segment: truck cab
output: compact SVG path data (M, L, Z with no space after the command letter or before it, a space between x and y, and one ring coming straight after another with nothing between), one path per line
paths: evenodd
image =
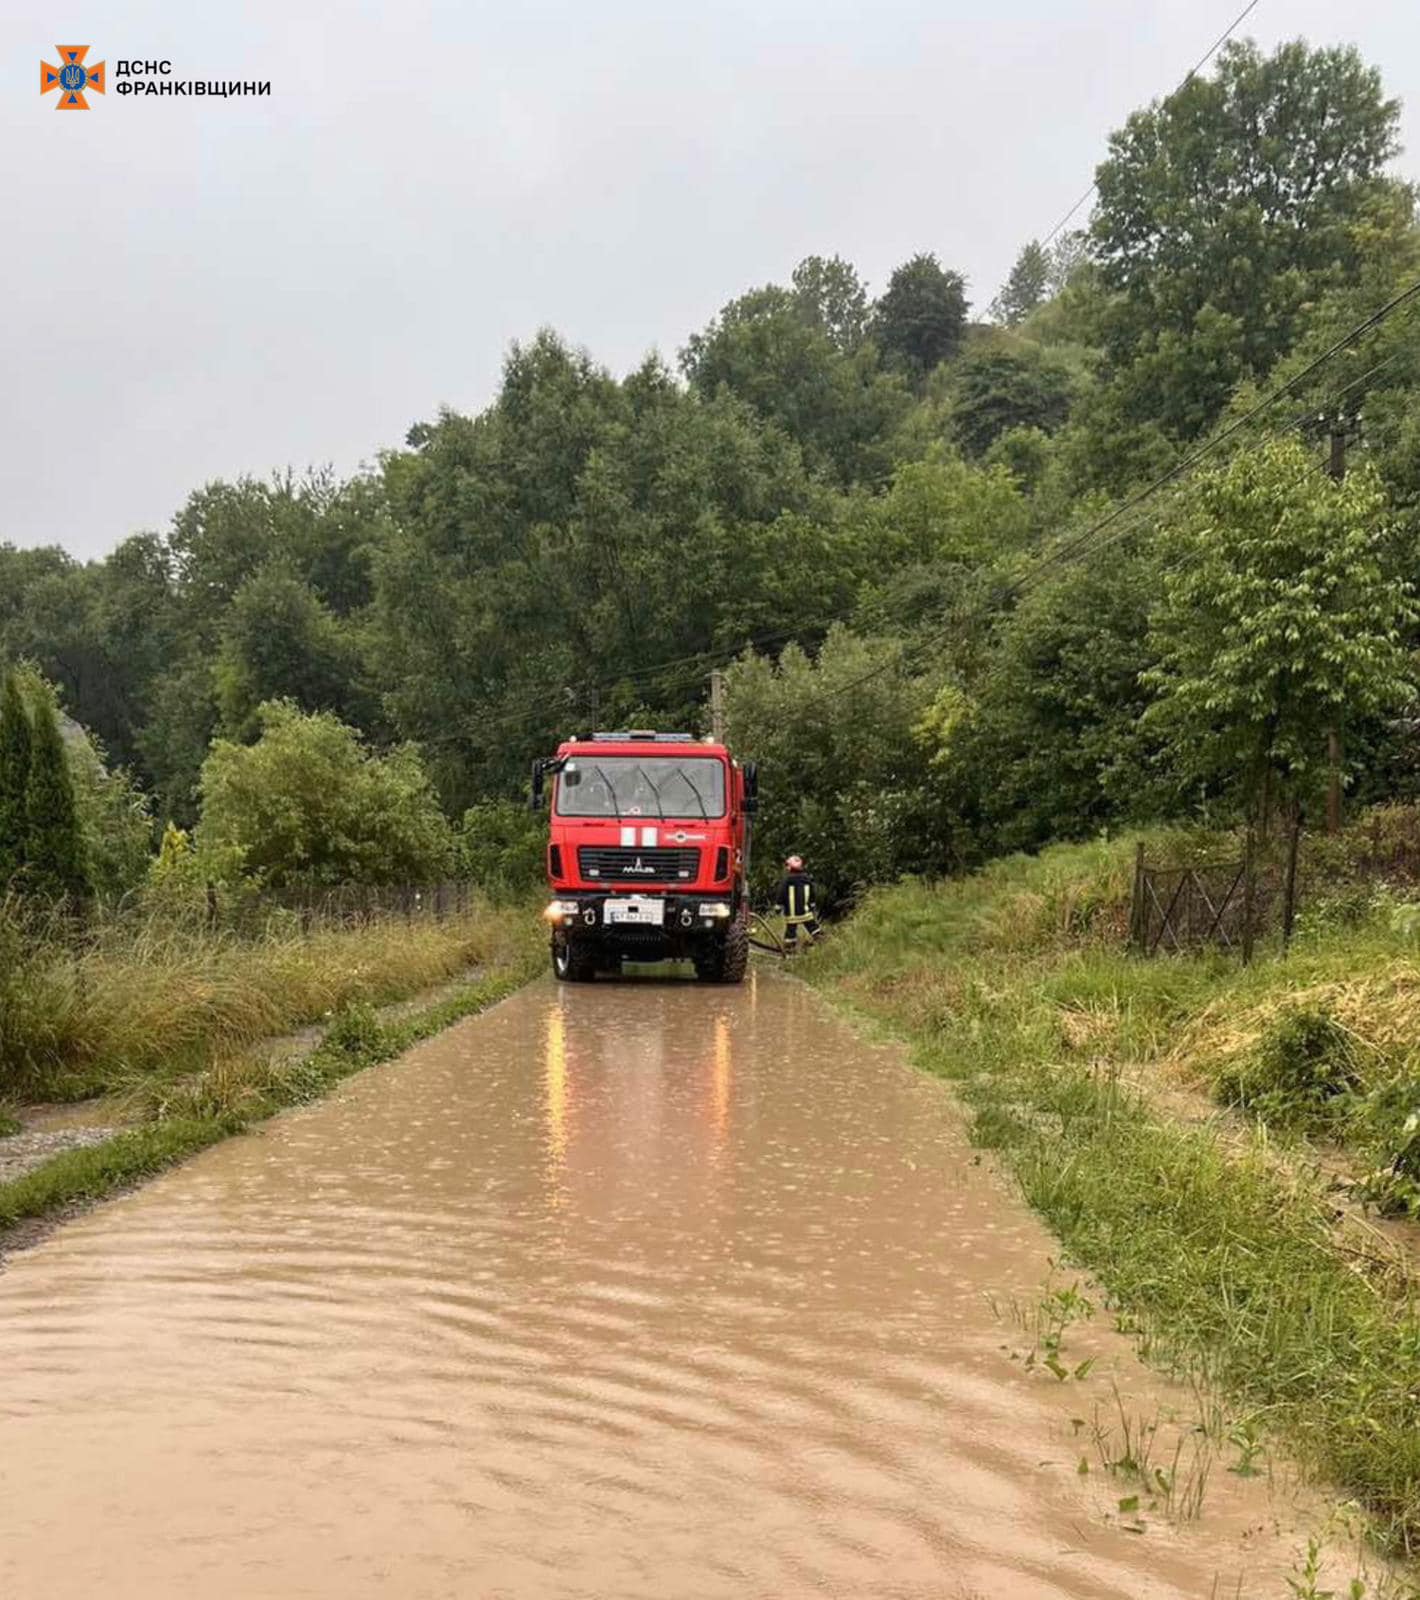
M748 961L748 853L756 786L753 763L742 768L724 744L697 740L688 734L637 730L585 735L561 742L554 756L533 764L533 805L540 806L550 786L550 823L546 857L553 970L560 981L588 981L600 973L619 973L625 961L690 960L702 982L739 983Z

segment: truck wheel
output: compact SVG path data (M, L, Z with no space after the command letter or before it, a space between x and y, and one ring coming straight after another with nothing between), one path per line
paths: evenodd
M735 984L742 982L747 971L750 949L747 926L737 918L726 932L720 981Z
M697 977L701 982L740 983L743 979L747 968L749 953L748 933L744 924L736 919L726 930L723 940L712 944L693 958Z
M554 974L560 982L591 982L595 975L596 966L593 953L573 941L564 938L552 944L552 961Z

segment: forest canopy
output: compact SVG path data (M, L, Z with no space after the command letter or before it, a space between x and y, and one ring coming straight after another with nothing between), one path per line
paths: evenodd
M727 667L734 741L765 764L765 858L791 846L813 853L832 894L906 872L930 874L1151 816L1257 817L1315 804L1335 765L1352 796L1413 798L1420 785L1413 740L1420 532L1420 247L1412 190L1392 176L1400 109L1356 51L1293 42L1270 53L1236 42L1174 94L1137 111L1111 136L1088 226L1046 245L1029 238L986 313L951 262L925 247L874 287L839 255L808 256L782 281L742 289L676 353L617 377L549 328L510 348L496 399L477 416L443 410L358 474L252 477L198 486L165 530L133 533L100 562L0 543L0 666L26 667L88 733L102 773L124 774L148 824L230 834L273 881L390 874L378 838L271 861L275 794L253 795L255 777L282 771L281 740L392 800L399 862L432 869L458 854L448 818L497 817L496 849L521 849L508 819L529 760L575 729L633 723L705 731L709 671ZM79 783L85 857L121 879L89 791Z

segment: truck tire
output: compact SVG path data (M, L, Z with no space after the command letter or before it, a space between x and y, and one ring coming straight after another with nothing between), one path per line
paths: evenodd
M723 940L712 945L702 953L697 953L694 959L697 978L703 982L735 984L742 982L747 969L749 953L748 931L743 922L736 919L726 930Z
M554 974L559 981L570 982L589 982L595 978L596 966L594 954L576 941L563 939L552 944L552 962Z
M748 965L750 949L747 925L743 921L736 919L727 931L724 947L723 965L720 980L725 983L737 984L743 981Z

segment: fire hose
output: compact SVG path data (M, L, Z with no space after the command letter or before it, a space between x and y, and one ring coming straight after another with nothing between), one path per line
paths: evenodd
M768 920L760 913L751 911L749 941L751 948L777 955L781 958L785 957L786 950L782 939Z
M789 955L789 947L770 921L761 913L751 911L749 923L749 942L752 948L785 958ZM806 927L802 930L804 944L810 947L818 942L823 932L813 933Z

